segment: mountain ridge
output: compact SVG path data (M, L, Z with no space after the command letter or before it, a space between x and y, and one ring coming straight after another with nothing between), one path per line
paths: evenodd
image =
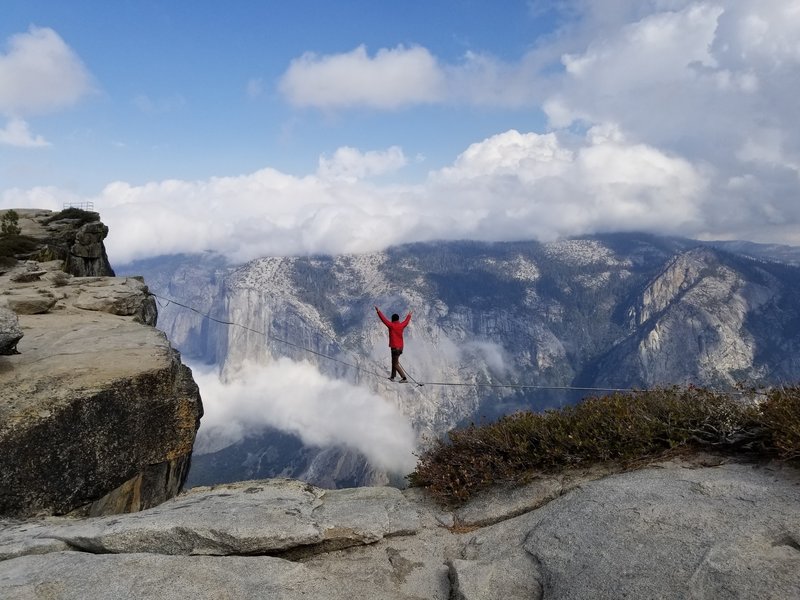
M377 373L388 368L385 333L374 316L373 304L414 312L403 363L416 380L468 384L460 387L420 388L395 403L406 413L420 436L438 436L456 425L483 416L489 419L520 408L539 410L578 401L580 393L470 387L479 384L524 383L546 387L646 387L682 383L728 387L745 378L756 386L800 379L797 333L800 271L796 266L733 253L706 242L647 234L606 234L549 242L422 242L359 255L261 258L244 265L226 266L214 255L174 262L172 272L145 273L153 290L169 292L178 300L197 299L200 310L329 356L339 357ZM160 324L187 357L217 365L225 378L247 361L268 365L281 356L310 361L321 373L381 392L382 381L294 347L264 342L264 337L244 329L227 327L162 307Z

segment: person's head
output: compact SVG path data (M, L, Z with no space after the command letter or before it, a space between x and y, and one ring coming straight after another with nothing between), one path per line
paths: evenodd
M392 314L391 319L392 322L395 322L399 321L400 318L398 314L397 313L393 313L395 314Z

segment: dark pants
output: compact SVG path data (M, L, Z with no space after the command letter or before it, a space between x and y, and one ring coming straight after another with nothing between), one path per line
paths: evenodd
M406 374L402 368L399 363L399 358L402 353L402 349L395 348L391 348L392 367L391 372L391 377L393 380L398 372L402 378L402 379L406 379Z

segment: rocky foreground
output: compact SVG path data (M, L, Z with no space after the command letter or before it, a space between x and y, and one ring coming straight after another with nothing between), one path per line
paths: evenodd
M56 518L3 522L0 529L0 597L24 599L145 598L183 599L322 598L450 599L585 598L732 598L787 599L800 597L800 473L787 467L708 462L701 464L672 461L624 474L582 473L543 478L516 490L496 490L451 513L432 505L420 489L363 488L326 491L294 480L264 480L193 490L152 509L134 514L84 519Z

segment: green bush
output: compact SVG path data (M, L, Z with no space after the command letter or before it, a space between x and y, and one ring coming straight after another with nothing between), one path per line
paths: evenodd
M67 219L75 219L79 221L78 225L82 226L84 224L99 221L101 216L98 213L73 207L70 207L52 215L45 220L45 224L48 224L58 220Z
M784 388L770 392L761 404L736 400L724 394L697 387L679 388L670 388L589 398L575 406L539 414L526 412L505 417L493 424L450 432L446 441L440 440L420 457L416 470L409 478L412 485L425 486L436 499L447 504L463 502L479 490L498 483L522 483L537 473L550 472L565 468L612 462L627 466L673 452L699 450L767 456L791 460L800 458L800 388Z

